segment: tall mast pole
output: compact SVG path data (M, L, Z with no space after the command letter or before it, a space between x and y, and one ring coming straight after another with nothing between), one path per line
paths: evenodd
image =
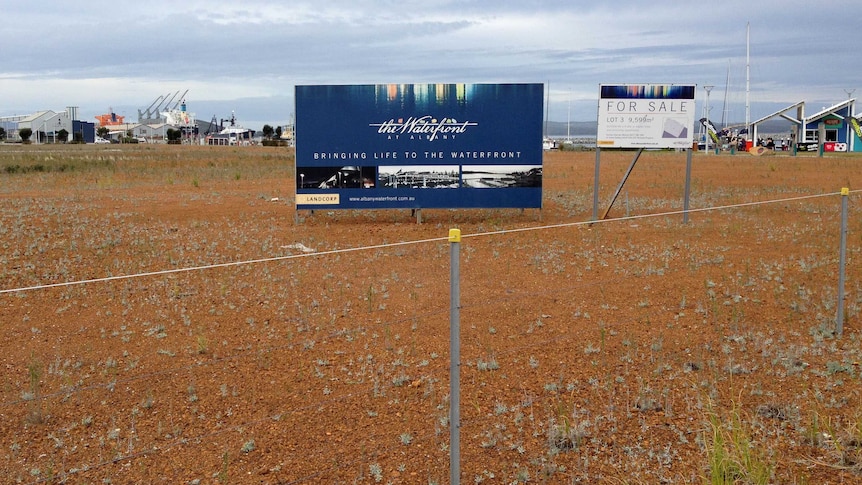
M544 137L549 137L548 130L549 109L550 101L550 92L549 81L547 81L546 86L547 86L546 101L545 109L544 132Z
M722 110L721 127L723 128L727 126L727 116L728 112L727 105L727 99L729 87L730 77L730 60L728 60L728 65L726 77L726 82L725 87L724 98Z
M750 22L748 22L746 28L746 87L745 110L745 119L746 129L750 130ZM749 131L749 137L752 135Z

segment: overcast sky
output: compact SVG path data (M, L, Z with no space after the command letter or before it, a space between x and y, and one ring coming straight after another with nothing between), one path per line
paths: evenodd
M90 121L110 108L132 120L160 96L186 92L187 107L200 119L229 118L233 110L240 124L250 128L288 123L293 111L293 91L295 84L321 84L539 82L549 86L549 120L595 121L599 83L673 83L698 85L698 114L702 113L705 85L715 86L710 95L710 119L745 120L746 78L746 23L750 24L750 101L752 121L804 99L807 115L847 99L850 89L862 90L862 65L859 40L862 6L860 0L784 1L759 0L702 2L621 0L611 2L566 0L422 0L287 0L182 0L51 2L1 0L0 5L0 117L79 106L79 118Z

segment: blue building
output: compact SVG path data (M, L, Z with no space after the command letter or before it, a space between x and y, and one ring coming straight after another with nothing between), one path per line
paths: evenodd
M815 148L819 149L818 143L823 143L825 152L862 152L862 142L857 132L859 124L854 112L855 104L855 99L848 100L825 109L805 119L805 141L810 141L815 144ZM856 128L854 131L854 119Z
M801 101L753 122L750 129L752 140L758 140L758 126L767 120L778 117L785 119L791 123L791 131L788 136L798 149L804 151L818 151L822 143L824 151L833 152L862 152L862 130L860 130L860 115L855 112L856 98L848 99L829 107L809 116L805 116L805 102Z
M84 121L78 120L72 120L73 128L73 133L72 137L74 140L74 134L81 134L84 143L90 144L95 142L95 123L91 122Z

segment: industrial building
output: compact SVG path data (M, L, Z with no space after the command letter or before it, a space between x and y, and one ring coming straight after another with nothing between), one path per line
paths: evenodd
M186 142L197 142L197 136L200 130L194 114L187 112L184 97L188 90L174 103L179 91L171 96L159 96L146 110L138 110L138 122L127 122L124 116L114 113L112 108L108 113L95 116L96 123L78 120L78 107L67 107L65 111L57 112L46 110L27 115L0 117L0 125L6 133L6 141L21 142L20 131L24 129L32 130L29 142L37 144L62 142L60 134L63 129L68 136L67 141L82 141L86 143L93 143L100 139L95 132L104 126L108 131L106 138L110 141L117 142L127 139L142 142L162 143L166 141L168 130L173 128L181 131Z
M33 132L30 138L32 143L57 143L60 134L64 129L70 141L79 139L86 143L93 143L95 139L95 123L78 120L77 107L67 107L65 111L57 112L49 110L41 111L28 115L0 117L0 125L5 131L7 141L21 141L19 133L21 129L29 129Z

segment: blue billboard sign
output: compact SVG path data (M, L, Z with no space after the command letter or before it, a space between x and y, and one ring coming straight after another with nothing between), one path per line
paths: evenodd
M540 208L542 200L542 128L543 84L381 84L377 85L296 85L296 209L469 208Z

